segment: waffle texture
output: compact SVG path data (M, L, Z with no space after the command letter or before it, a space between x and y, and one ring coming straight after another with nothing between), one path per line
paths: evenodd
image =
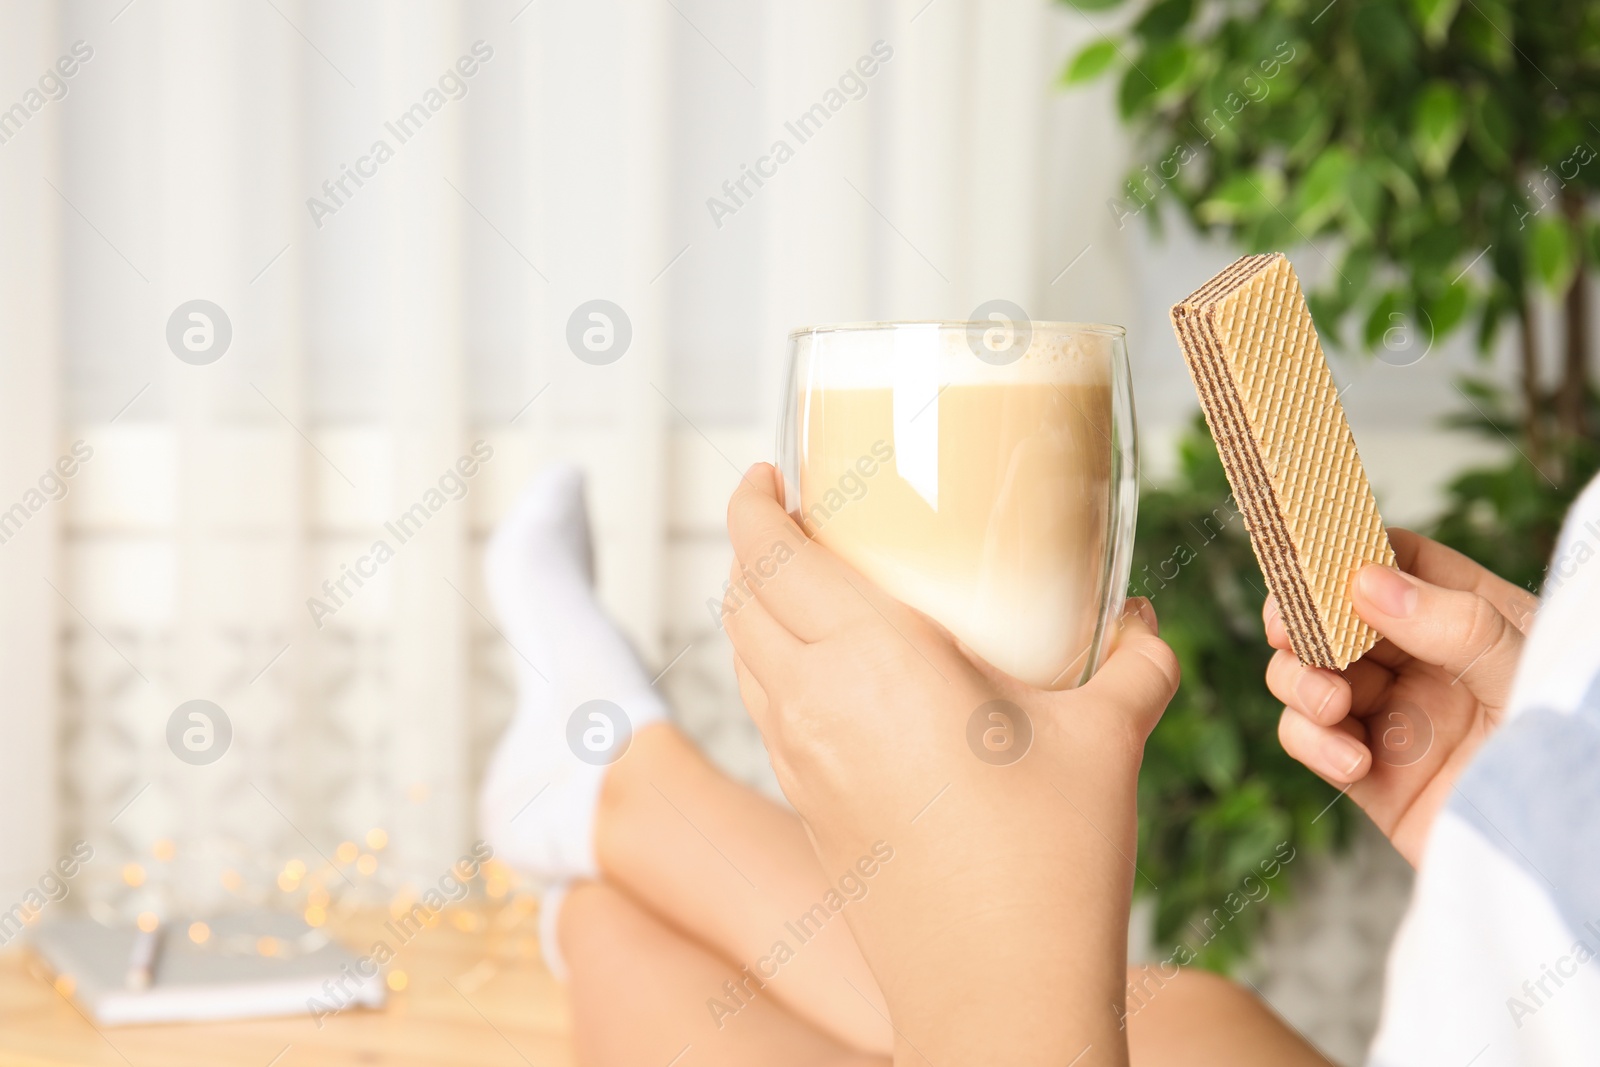
M1296 276L1284 255L1276 253L1242 257L1171 309L1171 317L1260 564L1277 599L1297 658L1306 665L1343 669L1371 648L1379 638L1355 613L1349 590L1351 576L1365 562L1394 566L1395 558Z

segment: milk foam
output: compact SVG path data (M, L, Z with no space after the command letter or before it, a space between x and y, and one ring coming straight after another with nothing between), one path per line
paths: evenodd
M801 389L901 388L905 385L910 362L922 363L914 377L937 381L939 385L1018 384L1056 384L1109 385L1117 343L1123 335L1114 327L1035 323L1026 353L1011 363L996 365L979 358L971 347L966 323L931 323L927 324L898 324L893 328L821 328L794 332L797 383Z

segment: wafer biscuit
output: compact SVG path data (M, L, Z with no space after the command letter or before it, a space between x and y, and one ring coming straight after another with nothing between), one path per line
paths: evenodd
M1395 559L1297 278L1282 253L1242 257L1171 309L1171 317L1259 563L1279 604L1295 655L1305 665L1343 669L1373 646L1380 636L1357 617L1350 596L1350 578L1364 562L1394 565Z

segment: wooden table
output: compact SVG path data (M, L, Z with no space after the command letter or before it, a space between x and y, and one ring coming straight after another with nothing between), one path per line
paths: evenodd
M535 918L531 902L491 910L448 910L399 950L389 969L404 973L404 990L392 992L383 1011L350 1010L328 1019L319 1031L310 1016L229 1023L96 1027L54 987L39 962L24 949L0 952L0 1067L190 1067L312 1067L349 1064L442 1065L484 1067L566 1067L572 1063L566 995L539 958ZM328 922L333 935L359 954L372 944L385 915L368 911Z

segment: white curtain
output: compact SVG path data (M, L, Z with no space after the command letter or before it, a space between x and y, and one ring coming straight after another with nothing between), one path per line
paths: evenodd
M62 439L59 411L59 320L47 311L58 306L59 248L54 193L39 177L52 173L57 151L56 131L48 127L10 134L0 148L0 332L0 496L0 650L0 699L3 703L6 743L0 745L0 811L8 815L0 832L0 885L9 901L35 882L57 845L57 740L59 693L59 624L68 609L51 585L59 585L59 537L61 510L40 490L39 480L54 469ZM52 59L56 35L48 10L8 10L0 37L0 70L31 70L42 55ZM35 501L23 502L29 489L40 493ZM16 127L0 119L0 133Z
M480 542L528 474L558 456L588 469L604 596L696 734L722 761L758 781L765 762L734 697L726 648L705 607L727 575L722 503L744 466L769 456L787 330L811 320L967 316L980 301L1005 296L1042 318L1125 318L1130 305L1107 213L1059 208L1063 196L1093 207L1112 193L1122 158L1099 94L1060 95L1050 84L1061 58L1092 31L1039 0L846 3L521 2L314 4L139 0L9 5L0 15L4 69L22 86L82 42L93 54L0 151L3 298L0 493L6 506L78 439L94 450L67 488L0 549L8 743L0 748L0 784L13 817L0 830L7 885L27 885L73 839L94 845L85 892L139 901L168 887L200 907L227 893L226 871L265 885L287 857L330 857L384 829L383 869L404 880L434 879L472 836L474 782L510 707L510 650L494 627L477 568ZM169 748L168 723L178 705L198 698L223 708L234 735L222 759L192 765ZM569 317L595 299L624 309L632 341L614 363L580 361L567 342ZM185 363L168 344L168 318L195 299L221 307L233 339L214 363ZM403 544L392 527L477 448L473 471ZM143 863L151 881L132 895L119 881L123 862ZM1062 267L1096 241L1106 250L1094 270Z

